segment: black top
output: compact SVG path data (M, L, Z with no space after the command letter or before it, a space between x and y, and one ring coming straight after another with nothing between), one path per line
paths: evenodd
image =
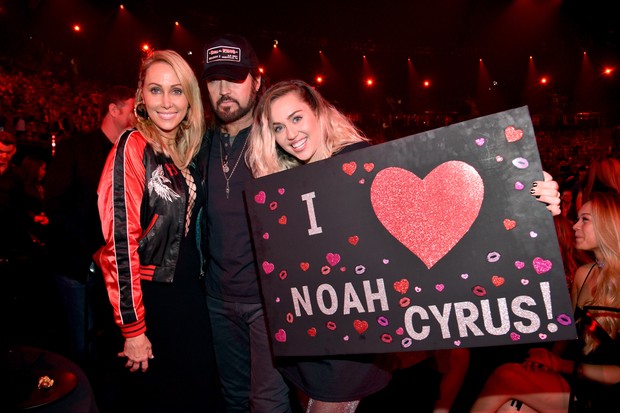
M206 280L207 292L209 296L229 302L260 303L261 299L258 278L254 259L249 221L246 210L243 192L245 183L253 177L245 162L244 155L247 148L245 144L250 131L249 127L238 132L231 146L229 136L218 130L209 130L205 139L207 143L201 154L208 153L207 185L208 199L207 203L208 239L210 260L208 266ZM227 157L229 172L224 174L221 161ZM226 189L227 185L226 178L228 178L229 193L227 197Z

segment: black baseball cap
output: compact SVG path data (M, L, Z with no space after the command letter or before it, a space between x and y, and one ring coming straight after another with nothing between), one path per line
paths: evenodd
M234 81L241 81L245 80L250 70L258 67L258 60L255 51L249 42L241 36L227 34L225 35L216 37L208 41L204 48L204 70L202 76L202 80L208 80L216 78L221 78Z

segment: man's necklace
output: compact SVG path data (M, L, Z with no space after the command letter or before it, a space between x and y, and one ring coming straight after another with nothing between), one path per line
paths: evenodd
M224 154L224 149L220 138L220 155L223 174L225 178L226 182L226 198L229 199L230 187L229 183L243 155L247 142L248 138L246 136L243 146L239 155L231 171L228 164L228 154L224 158L223 152ZM231 175L227 175L229 171Z

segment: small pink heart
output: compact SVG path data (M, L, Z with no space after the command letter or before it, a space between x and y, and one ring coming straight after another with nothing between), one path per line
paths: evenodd
M274 264L265 261L262 263L262 267L264 271L266 274L270 274L275 268Z
M549 271L552 267L552 262L548 260L545 260L539 257L537 257L533 260L533 264L535 271L539 274L541 274Z
M444 289L444 284L437 284L435 287L437 291L442 292Z
M355 330L360 334L364 333L368 328L368 324L366 321L362 320L354 320L354 321L353 325Z
M513 126L508 126L504 131L505 136L507 141L510 142L514 142L520 140L523 136L523 131L519 129L517 129Z
M329 253L326 256L326 258L328 262L331 266L334 266L339 263L341 258L339 254Z
M461 341L459 340L455 340L454 343L454 345L459 346L461 345Z
M514 332L513 331L510 335L510 337L513 341L517 341L520 340L520 335Z
M525 265L525 263L521 261L515 261L515 263L514 264L517 269L523 269Z
M254 198L255 202L259 203L260 204L264 204L266 199L266 195L264 191L259 191L255 196Z
M524 189L524 184L522 182L518 181L516 181L514 186L516 190L520 190L519 191Z
M533 231L532 230L529 234L531 238L535 238L539 235L535 232Z
M357 167L356 163L354 162L350 162L342 165L342 169L347 175L351 176L355 171Z
M462 275L461 273L461 278L465 280L468 279L469 275L470 274L464 273Z
M545 340L547 337L548 336L544 333L539 333L539 337L541 340Z
M347 335L346 334L343 338L344 341L349 341L349 336Z
M281 301L280 297L276 297L275 302L278 303Z
M517 224L516 221L508 219L504 219L503 224L507 231L515 228Z
M286 334L285 330L281 329L280 329L276 332L275 337L276 341L281 342L286 342Z
M502 162L504 158L502 156L498 155L497 155L495 159L496 159L496 162Z
M359 184L363 184L362 185L365 183L365 179L363 178L359 180Z
M483 146L485 144L486 140L483 138L477 138L475 141L476 145L481 146Z
M307 271L309 269L310 265L310 264L306 262L302 262L300 263L300 267L303 271Z
M263 235L263 239L268 240L269 238L269 233L264 233Z
M396 281L393 286L395 291L400 292L398 293L404 294L408 291L409 287L409 281L406 279L401 279L400 281Z
M418 286L417 285L414 289L416 293L417 292L418 293L422 291L422 289Z
M529 280L525 279L521 279L521 284L524 285L524 286L529 284Z
M364 166L364 170L365 168L366 172L371 172L374 168L374 163L365 163Z
M403 335L404 333L404 329L401 327L400 327L396 329L396 334L399 335Z
M285 189L283 188L279 188L278 191L279 194L282 195L285 193Z
M359 241L359 237L357 236L352 236L348 238L348 241L350 244L356 246Z
M383 264L388 264L389 263L389 259L383 259Z

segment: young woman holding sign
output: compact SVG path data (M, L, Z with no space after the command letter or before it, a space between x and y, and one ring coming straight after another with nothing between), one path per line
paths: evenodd
M340 112L309 85L301 81L293 80L276 83L263 94L256 108L246 159L255 178L329 158L334 155L369 146L368 140L345 115ZM308 402L305 408L308 413L355 412L361 399L384 388L390 382L392 366L398 365L397 357L384 355L349 355L336 357L299 357L280 366L281 373L302 391ZM537 182L531 193L541 201L548 203L548 209L557 215L560 202L557 183L546 173L546 182ZM467 363L463 363L458 371L459 379L451 381L456 384L449 397L451 403L455 398L467 368Z

